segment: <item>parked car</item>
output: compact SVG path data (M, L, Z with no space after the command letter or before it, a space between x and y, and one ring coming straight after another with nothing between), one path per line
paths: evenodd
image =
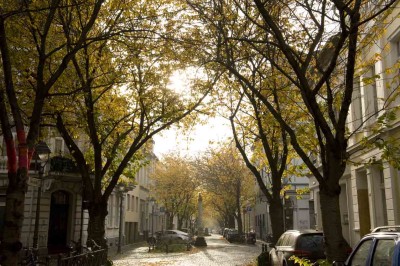
M224 227L223 232L222 234L225 239L227 236L228 231L232 229L230 228L225 228Z
M373 233L374 232L400 232L400 225L395 225L391 226L382 226L374 228L371 232Z
M294 261L289 258L295 256L300 258L304 258L314 262L320 259L325 259L324 249L323 244L323 232L314 230L309 230L289 230L282 234L275 245L271 244L272 249L269 253L269 257L270 265L283 265L287 266L291 265L295 265Z
M383 227L379 227L372 230L372 233L366 235L361 239L347 259L344 265L361 265L370 266L374 265L383 266L400 266L400 226L387 226Z
M245 238L241 235L239 233L237 229L231 229L229 230L228 230L226 238L229 242L242 242L242 238L243 239Z
M192 237L187 233L179 230L167 230L163 231L159 231L155 233L157 240L162 241L167 241L170 243L189 243L192 241Z
M246 238L246 243L251 244L255 244L256 242L256 233L254 231L250 231L252 232L247 233Z

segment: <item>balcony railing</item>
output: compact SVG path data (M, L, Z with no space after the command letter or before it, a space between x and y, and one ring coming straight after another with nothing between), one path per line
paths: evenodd
M55 156L50 159L50 169L48 169L52 172L73 173L79 172L78 171L78 170L75 163L72 159L65 157L59 156ZM3 173L7 171L7 162L8 160L6 156L0 156L0 172L4 172ZM38 171L38 167L39 163L34 160L32 160L30 166L30 170L33 171Z

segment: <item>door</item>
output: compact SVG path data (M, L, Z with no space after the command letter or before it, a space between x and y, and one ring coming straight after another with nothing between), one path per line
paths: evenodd
M53 192L51 196L50 217L49 222L48 243L48 247L50 251L58 252L66 248L67 244L67 237L69 217L70 200L70 196L68 192L62 190L58 190L60 191Z

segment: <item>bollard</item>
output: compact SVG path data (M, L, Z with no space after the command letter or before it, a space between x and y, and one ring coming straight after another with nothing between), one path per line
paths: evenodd
M266 244L262 244L262 252L266 252L267 250L267 245Z

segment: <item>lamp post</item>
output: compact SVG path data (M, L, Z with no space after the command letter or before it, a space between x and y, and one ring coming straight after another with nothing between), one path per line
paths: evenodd
M33 240L33 248L38 251L38 233L39 229L40 209L41 201L42 185L44 170L45 166L48 162L51 151L47 144L45 142L41 141L35 146L35 152L34 154L36 162L35 164L35 168L37 168L37 159L39 158L41 162L40 163L38 171L39 183L39 185L37 191L36 213L35 218L35 222Z
M246 208L244 207L242 208L243 212L243 233L246 234Z
M127 184L119 183L116 187L118 195L120 196L119 213L119 237L118 242L117 253L121 253L123 235L124 219L123 200L124 202L125 193L134 189L136 187L135 186L131 184Z
M125 189L124 185L118 185L118 191L120 195L120 204L119 209L120 207L119 220L119 235L117 253L120 254L121 252L122 243L123 231L122 233L123 225L123 202Z
M149 202L153 205L150 206L152 206L151 219L151 236L154 236L154 211L155 207L154 209L155 205L154 207L156 201L155 200L154 198L150 198Z

